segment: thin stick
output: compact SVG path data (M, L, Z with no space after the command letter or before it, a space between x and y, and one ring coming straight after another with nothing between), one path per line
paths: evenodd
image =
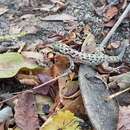
M113 94L107 97L105 97L105 100L108 101L120 95L125 92L130 90L130 86L129 88L127 88L123 90Z
M58 76L53 79L50 80L46 82L31 89L19 92L14 93L17 94L17 95L11 97L0 102L0 104L1 104L14 99L18 97L18 93L19 94L21 94L28 91L30 92L34 92L32 91L35 90L44 86L59 79L60 78L66 76L71 72L69 71L66 72L62 74L63 75Z
M127 7L123 13L115 24L112 28L104 39L99 46L99 47L104 48L112 35L113 35L116 30L123 20L127 15L130 10L130 2Z
M44 86L48 84L57 80L62 77L67 76L69 73L69 71L62 74L63 75L58 76L53 79L46 82L31 89L34 90L35 90Z
M2 101L0 101L0 104L2 104L9 101L14 99L18 97L18 95L14 95L16 96L13 96Z

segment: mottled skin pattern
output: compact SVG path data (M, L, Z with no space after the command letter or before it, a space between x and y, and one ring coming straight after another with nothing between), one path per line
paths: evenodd
M122 61L122 58L124 54L125 50L126 47L123 48L121 53L117 56L111 56L107 55L102 52L98 51L94 53L90 54L82 52L79 52L69 47L68 45L60 43L61 42L57 42L52 44L52 48L56 51L64 55L69 55L75 63L76 62L77 62L90 65L93 66L102 65L100 64L107 63L116 63Z

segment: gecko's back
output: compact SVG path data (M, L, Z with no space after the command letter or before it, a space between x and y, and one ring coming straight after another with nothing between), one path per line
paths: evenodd
M80 52L76 51L78 50L73 49L70 47L68 45L57 42L52 45L52 46L54 50L61 53L61 54L68 55L76 62L78 62L91 65L92 66L100 65L101 64L105 62L112 63L116 63L122 61L122 58L124 54L126 47L124 47L121 53L117 56L111 56L107 55L102 52L97 51L97 52L91 54Z

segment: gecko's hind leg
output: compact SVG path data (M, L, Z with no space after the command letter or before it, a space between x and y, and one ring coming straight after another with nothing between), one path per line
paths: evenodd
M69 68L70 70L74 70L75 64L74 66L74 62L70 56L68 56L68 57L70 64Z
M116 73L120 73L119 69L121 68L119 67L113 67L109 66L109 63L108 62L104 62L102 65L103 69L111 73L115 72Z

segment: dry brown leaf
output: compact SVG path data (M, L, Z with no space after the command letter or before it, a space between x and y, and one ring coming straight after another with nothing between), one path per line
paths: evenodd
M21 84L29 85L30 86L35 86L39 84L33 79L22 79L20 80L19 80Z
M31 26L29 25L25 26L22 28L22 32L23 31L29 34L36 34L39 30L40 32L40 28L38 26L34 25Z
M41 60L42 62L43 58L43 54L41 53L36 52L32 51L22 51L21 53L24 57L29 58L38 59L36 60Z
M116 20L114 19L111 20L104 24L105 27L113 27L114 23L115 25Z
M117 130L130 130L130 106L126 107L127 106L123 106L121 107L120 105L119 118L118 126Z
M86 35L90 32L92 31L90 26L88 24L86 25L85 26L83 29L84 34Z
M69 76L70 80L72 80L76 77L76 73L74 72L70 73L69 72Z
M68 59L66 57L62 56L58 55L60 56L56 56L54 60L55 60L55 64L51 67L50 72L50 74L54 77L55 77L62 74L68 67L69 65L68 66L69 62Z
M39 3L35 0L22 0L20 1L19 2L19 7L23 8L24 7L30 7L28 6L34 7L39 6L37 4Z
M42 6L37 8L32 9L34 10L47 11L48 11L48 12L52 10L53 7L54 9L54 5L50 4L42 4Z
M18 73L16 78L23 84L34 86L34 85L38 85L40 81L39 80L37 76L33 75L19 74Z
M74 113L76 114L80 114L78 113L82 114L81 113L84 114L85 114L84 104L83 103L81 95L79 96L73 100L65 100L63 101L64 109L69 110Z
M56 3L54 4L42 4L42 6L37 8L32 9L35 10L46 11L51 12L56 12L61 9L65 7L65 4L63 3Z
M112 50L110 49L115 49L119 48L121 44L120 41L116 41L111 43L107 46L107 49Z
M83 104L81 99L80 94L78 83L78 81L71 81L68 76L61 78L58 80L59 82L58 81L59 85L59 97L58 97L60 101L64 107L64 108L69 110L75 113L76 111L76 113L79 112L83 113L84 109ZM61 107L61 106L57 106L56 109L62 108Z
M25 56L26 58L30 58L34 60L34 61L38 63L38 65L42 66L43 67L51 66L52 64L52 63L48 57L48 56L49 55L44 52L43 54L41 50L41 52L29 51L23 51L21 54Z
M128 73L119 74L121 75L113 76L109 77L110 83L110 84L112 87L117 85L121 88L119 89L125 89L129 87L130 85L130 72L126 72Z
M38 31L40 30L40 21L35 15L31 14L28 14L21 16L19 20L16 22L11 24L10 27L9 33L11 34L14 33L12 34L19 33L21 31L26 32L28 34L34 34Z
M5 130L4 127L4 123L1 123L0 126L0 130Z
M90 32L87 33L86 31L87 35L82 46L83 46L85 52L88 52L86 53L91 52L92 53L96 51L96 45L95 36Z
M7 6L3 5L0 5L0 15L1 15L7 12L8 10Z
M65 0L49 0L53 3L55 3L64 4L65 2Z
M33 14L27 14L23 15L19 18L22 19L30 19L35 17L35 15Z
M11 34L15 34L20 33L23 27L24 26L20 26L16 25L13 23L14 24L10 24L10 28L9 33Z
M33 94L29 92L25 92L27 93L24 93L20 95L19 96L18 101L15 107L15 119L17 126L23 130L37 130L38 127L39 129L38 115L36 113L36 109L35 100Z
M112 47L112 48L116 49L120 47L121 45L120 41L118 41L110 43Z
M71 32L61 40L63 43L67 44L75 41L76 37L76 36L75 32Z
M44 86L34 90L35 92L36 93L44 95L49 95L53 98L55 98L56 94L58 90L57 86L55 81L54 81L50 83L49 83ZM37 75L39 79L41 82L41 83L45 83L51 80L52 80L52 78L49 74L45 73L42 73Z
M50 15L43 18L41 18L41 20L48 21L73 21L77 20L77 18L67 14L62 13L64 14L62 14Z
M111 8L108 8L108 9L105 14L105 16L104 14L105 18L104 21L108 22L109 21L115 16L118 14L118 8L115 6L111 6Z
M71 99L76 97L79 96L79 93L78 94L76 93L80 91L79 90L79 86L78 81L65 80L64 83L65 81L64 86L61 90L61 94L63 98ZM63 84L63 80L60 84L60 80L62 79L59 79L59 85L60 87L62 82Z

